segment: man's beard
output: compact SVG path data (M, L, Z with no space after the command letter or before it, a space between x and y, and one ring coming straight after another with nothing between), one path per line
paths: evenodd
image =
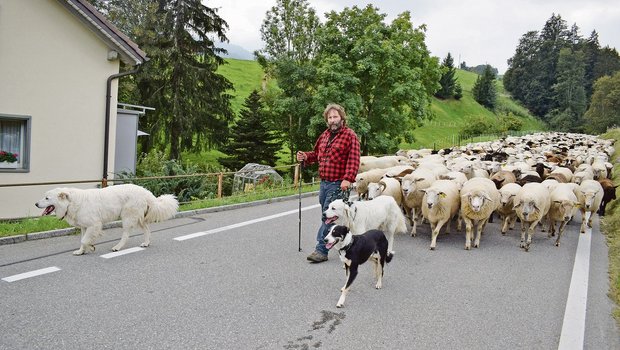
M335 131L339 129L343 125L343 121L341 121L334 123L330 123L329 126L330 131Z

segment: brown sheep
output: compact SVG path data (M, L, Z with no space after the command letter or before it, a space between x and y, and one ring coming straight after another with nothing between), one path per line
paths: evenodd
M611 201L616 199L616 189L619 185L615 185L610 179L604 178L598 180L601 185L603 189L604 194L599 210L599 215L604 217L606 205Z

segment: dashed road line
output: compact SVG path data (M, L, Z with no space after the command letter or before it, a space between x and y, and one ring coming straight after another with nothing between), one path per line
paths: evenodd
M107 259L117 257L119 256L137 252L140 251L145 250L145 248L139 247L134 247L115 252L104 254L99 257L101 257Z
M57 267L53 266L54 267L50 267L36 270L19 274L3 278L1 279L7 282L13 282L29 278L46 274L58 271L62 270L61 269Z

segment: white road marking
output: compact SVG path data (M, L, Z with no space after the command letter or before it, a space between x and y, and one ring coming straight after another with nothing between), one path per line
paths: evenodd
M7 282L13 282L24 279L37 276L54 272L62 270L60 268L53 266L54 267L50 267L32 271L15 275L7 277L1 279Z
M585 234L579 234L579 238L569 291L567 300L558 350L583 349L585 332L585 326L589 272L590 254L592 230L588 228Z
M139 247L132 247L134 248L130 248L102 255L100 257L107 259L112 258L123 255L145 250L145 248Z
M299 212L299 208L294 210L292 210L276 214L260 218L238 223L226 226L221 227L207 231L198 232L174 238L173 240L182 241L199 237L228 230L249 225L260 222L269 220L288 215L294 214ZM316 204L300 209L304 211L320 207L320 204Z

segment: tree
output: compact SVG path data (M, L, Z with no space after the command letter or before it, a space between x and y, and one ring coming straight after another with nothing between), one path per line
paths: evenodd
M239 170L248 163L255 163L274 166L276 159L275 154L282 146L278 143L273 141L277 138L266 123L265 112L258 91L254 90L246 99L240 117L237 122L232 128L231 136L227 144L222 147L220 150L228 156L217 159L221 164L226 167L233 170Z
M317 49L316 32L320 26L319 18L306 0L278 0L275 5L268 11L261 27L261 35L266 47L261 51L256 53L259 62L266 72L277 79L279 89L266 92L265 101L272 113L273 124L284 138L290 151L289 155L292 163L296 150L309 148L313 144L312 135L308 133L308 126L312 117L318 113L313 104L313 96L316 86L316 68L314 64Z
M348 122L360 139L362 154L379 154L395 151L402 139L412 140L411 132L422 119L429 116L431 98L439 86L438 81L441 73L437 59L432 57L425 44L425 26L413 27L409 11L399 14L389 25L384 22L386 15L381 13L371 4L363 8L345 8L340 14L333 11L326 14L327 20L317 33L321 48L317 55L317 78L319 82L315 96L315 109L320 110L329 102L338 102L346 107L349 115ZM314 136L325 128L322 116L316 115L312 120L312 131Z
M131 93L136 103L149 105L157 109L141 121L141 128L145 127L151 135L150 139L164 149L170 145L170 159L179 159L181 150L197 150L218 145L226 134L233 114L230 107L231 96L226 92L234 87L225 77L216 72L219 65L224 64L224 60L218 55L227 52L215 46L214 40L227 41L225 32L228 28L227 23L217 15L217 10L204 6L200 0L131 0L125 1L113 0L108 3L104 9L118 26L126 31L147 54L150 60L134 78L134 89ZM150 148L154 144L146 144L143 150Z
M557 106L546 118L549 122L552 128L564 131L579 131L579 128L582 124L581 118L586 109L585 70L585 60L583 52L579 51L575 52L569 48L563 48L560 52L557 67L557 82L553 87L554 96Z
M478 76L478 77L473 87L472 92L474 99L479 103L488 109L494 110L496 105L497 95L495 84L495 75L492 70L490 66L487 65L487 67L482 75Z
M610 127L620 126L620 70L612 76L605 76L598 79L595 83L591 102L589 108L584 115L585 123L585 129L587 132L597 134L605 132Z
M441 64L442 74L439 83L441 87L435 94L436 97L443 99L447 99L452 97L455 95L455 91L457 80L455 75L456 71L453 59L449 52Z

